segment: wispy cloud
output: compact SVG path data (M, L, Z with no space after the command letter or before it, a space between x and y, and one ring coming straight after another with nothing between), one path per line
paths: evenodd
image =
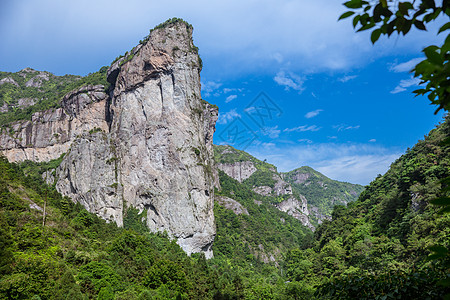
M415 58L406 62L398 64L395 64L395 63L390 66L389 70L395 72L409 72L420 62L425 58Z
M273 126L275 127L266 127L262 128L262 134L268 136L273 139L278 138L281 131L281 130L278 129L278 126Z
M376 139L371 139L368 141L372 143L376 142Z
M318 115L319 113L323 111L322 109L318 109L307 113L306 115L305 113L305 118L312 118Z
M226 124L236 118L241 117L241 115L235 111L237 110L235 109L233 109L229 111L224 113L219 113L218 119L217 123L222 124Z
M285 90L289 90L292 89L297 91L300 93L304 91L305 89L303 86L304 82L304 79L297 75L291 72L286 73L285 71L279 71L273 79L277 84L285 87Z
M201 89L204 93L203 97L209 97L213 93L219 88L222 86L222 83L220 83L212 81L202 82L201 84Z
M312 140L308 139L298 139L298 142L304 142L310 144L312 143Z
M354 75L349 75L347 76L345 76L337 79L341 82L344 83L356 78L358 76Z
M292 128L286 128L282 131L285 132L303 132L310 131L314 132L319 130L322 128L315 125L309 125L311 126L305 125L301 125L303 126L300 126Z
M405 91L406 91L406 88L417 85L419 85L420 81L418 78L411 77L411 78L403 80L401 80L399 84L395 87L396 88L389 93L395 94Z
M237 98L237 95L231 95L227 97L225 101L227 103L228 103Z
M351 130L359 129L360 127L360 125L351 126L351 125L344 124L340 124L338 125L333 125L332 127L338 131Z
M308 143L305 139L306 144L299 144L295 146L284 146L286 147L275 146L263 148L259 147L252 147L247 150L253 155L261 159L266 159L271 163L277 166L280 171L286 172L298 167L306 165L310 166L329 177L333 179L366 185L378 175L385 173L393 161L398 158L401 154L397 149L386 148L367 143L368 144L348 144L328 143L318 144Z

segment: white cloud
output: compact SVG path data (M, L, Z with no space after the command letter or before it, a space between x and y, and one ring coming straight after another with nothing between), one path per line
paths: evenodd
M273 57L278 63L282 63L283 61L283 55L282 55L279 53L275 53L273 56Z
M376 142L376 139L371 139L368 141L372 143Z
M204 93L204 96L207 97L212 96L210 95L214 93L214 96L218 97L216 90L222 86L222 83L220 83L212 81L208 81L203 83L201 83L201 90L206 93Z
M237 95L231 95L227 97L225 101L227 103L228 103L237 98Z
M262 129L262 133L270 138L274 139L279 137L281 130L278 129L278 126L273 126L275 127L265 127Z
M306 115L305 113L305 118L312 118L316 116L321 112L323 111L322 109L318 109L307 113Z
M233 109L228 112L223 113L219 113L218 119L217 123L222 124L226 124L236 118L241 117L241 115L235 111L237 110L235 109Z
M278 167L279 171L286 172L305 165L310 166L332 179L362 184L367 184L371 181L379 174L385 173L393 161L398 158L401 154L397 149L391 149L378 146L371 144L342 144L334 143L312 144L307 142L302 145L279 147L275 146L263 148L259 147L251 147L247 149L248 152L260 159L266 159L271 163Z
M298 142L304 142L310 144L312 143L312 140L308 139L298 139Z
M338 125L333 125L332 127L338 131L351 130L359 129L360 127L360 125L351 126L349 125L344 124L340 124Z
M273 79L277 84L285 87L285 90L293 89L301 93L305 88L303 87L304 81L301 77L291 72L286 73L285 71L279 71Z
M411 78L403 80L401 80L399 84L395 87L396 88L389 93L395 94L405 91L406 91L406 88L416 85L419 85L420 81L418 78L411 77Z
M424 46L441 42L445 36L432 34L440 24L431 24L428 32L410 31L406 37L384 39L372 46L369 39L369 32L354 33L350 20L336 22L339 15L345 11L341 1L329 0L304 1L270 0L264 2L235 0L219 1L198 0L189 2L180 0L166 1L129 0L125 6L109 0L85 0L71 1L42 0L38 1L0 1L0 57L9 57L0 61L0 70L15 71L26 65L63 74L69 73L87 74L110 62L117 56L132 48L156 25L174 16L181 17L194 25L194 40L208 66L215 64L215 71L220 70L220 76L259 72L272 73L281 66L275 57L283 58L283 63L295 62L295 71L300 70L322 71L347 69L353 66L361 67L377 58L399 53L405 55L421 51ZM120 22L110 16L122 16Z
M285 132L301 132L310 131L314 132L319 130L322 128L315 125L309 125L311 126L305 125L301 125L303 126L300 126L292 128L286 128L282 131Z
M415 58L406 62L398 64L392 64L389 69L390 71L397 72L409 72L420 62L425 58Z
M224 88L223 91L225 94L231 92L235 90L235 89L228 88Z
M351 80L356 78L358 76L354 75L348 75L350 76L345 76L337 79L341 82L344 83Z

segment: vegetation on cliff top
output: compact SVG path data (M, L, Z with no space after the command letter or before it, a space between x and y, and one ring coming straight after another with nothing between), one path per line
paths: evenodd
M360 185L337 181L329 178L309 167L305 166L282 174L282 176L285 181L291 184L293 191L303 195L307 198L309 204L318 208L320 213L330 217L334 206L339 205L345 205L358 199L358 197L364 189L364 187ZM299 174L303 174L304 181L295 179Z
M30 69L26 69L15 73L5 72L0 72L0 80L7 78L13 79L16 84L7 82L0 85L0 107L4 107L8 110L0 113L0 126L4 126L9 123L22 120L30 120L33 113L61 107L61 99L68 93L83 86L90 85L101 85L105 86L105 90L109 89L109 84L106 80L106 75L107 67L102 67L98 72L92 73L84 77L72 75L57 76L47 72L41 72ZM29 99L31 105L19 105L19 99ZM34 86L25 84L31 80L41 83Z

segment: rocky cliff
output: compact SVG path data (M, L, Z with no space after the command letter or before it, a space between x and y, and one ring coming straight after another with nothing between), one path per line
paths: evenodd
M222 171L230 177L238 181L257 194L264 196L267 201L281 211L299 220L303 225L313 229L325 219L329 219L334 206L340 204L346 205L349 201L355 201L364 188L359 185L335 181L328 178L322 174L308 167L303 167L287 173L278 173L275 166L259 160L247 153L236 149L230 146L215 146L215 158L218 169Z
M123 216L128 208L133 207L145 212L147 225L151 232L168 232L188 254L203 251L207 257L213 257L211 248L215 234L215 225L213 210L214 182L212 137L218 112L216 108L202 100L200 96L200 78L201 62L192 40L192 26L182 21L177 20L158 27L139 45L112 64L107 73L107 78L111 86L107 95L102 91L104 87L94 86L84 87L67 94L58 109L34 114L31 121L22 121L11 124L9 132L2 131L0 138L0 148L9 161L21 161L26 159L41 161L56 158L65 153L64 159L55 172L56 188L63 194L82 204L90 211L119 225L123 225Z

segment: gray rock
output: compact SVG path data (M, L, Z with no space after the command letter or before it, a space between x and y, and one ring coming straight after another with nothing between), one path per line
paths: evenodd
M37 99L31 98L20 98L17 103L17 107L24 108L31 106L37 103Z
M127 55L113 64L108 71L108 80L112 85L112 92L108 97L101 86L87 86L67 94L61 102L63 108L34 114L31 121L11 123L13 134L3 132L0 136L0 148L10 161L29 159L36 161L49 160L66 153L61 164L55 171L58 191L84 206L90 211L122 227L123 221L123 210L133 206L146 214L146 224L151 232L166 232L189 254L202 251L208 259L213 256L211 248L216 231L213 211L214 199L214 185L218 180L217 171L214 166L212 139L218 114L218 110L200 99L200 65L199 58L192 41L192 28L180 22L153 31L147 43L135 48Z
M310 228L314 231L314 227L311 223L309 219L309 213L307 201L304 196L300 196L300 200L293 196L275 206L279 209L279 210L285 212L293 217L297 219L304 225Z
M224 207L229 210L231 210L237 215L243 214L248 215L250 215L249 214L246 208L241 205L240 203L235 200L228 197L222 196L216 196L215 198L218 203Z
M38 88L42 86L43 81L48 81L49 79L49 74L46 72L39 72L39 74L35 76L26 82L25 85L27 87L36 87Z
M61 194L68 196L75 202L81 203L87 210L98 215L108 221L115 221L119 226L123 226L123 203L121 195L122 191L122 186L118 183L117 172L117 160L109 139L106 133L102 132L96 132L91 134L85 132L71 144L71 148L65 156L61 164L56 170L56 176L57 180L56 187Z
M148 42L130 59L120 65L114 87L111 109L114 116L111 126L111 134L119 159L118 173L119 181L124 186L122 195L127 205L147 210L147 225L152 232L164 231L177 240L178 244L188 253L204 251L207 257L213 257L211 248L215 233L213 206L214 184L213 170L212 135L217 114L217 110L204 104L200 98L200 86L199 67L198 55L193 50L191 29L182 23L176 23L164 28L153 31ZM109 69L109 74L118 67L114 66Z
M53 185L55 181L55 178L53 174L55 170L53 169L45 171L42 175L42 179L49 185Z
M271 187L267 186L258 186L252 189L255 193L265 196L269 196L272 193L273 189Z
M7 112L9 111L8 106L9 105L5 102L0 108L0 113Z
M257 169L251 161L242 161L244 162L226 163L227 164L223 163L217 165L218 169L222 170L224 172L229 176L241 182L246 179L250 177L253 173L257 171Z
M12 84L18 87L19 87L19 85L15 80L10 77L6 77L0 80L0 85L6 84L7 83Z

